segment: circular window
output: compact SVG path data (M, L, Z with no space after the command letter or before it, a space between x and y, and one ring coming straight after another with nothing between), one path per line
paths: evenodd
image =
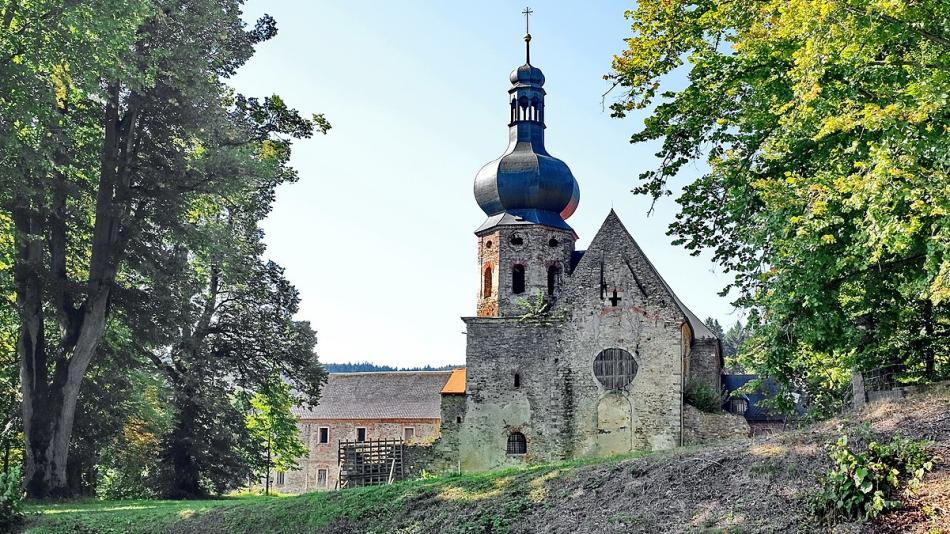
M559 245L559 241L557 239L553 238L549 241L549 246L553 248L557 247Z
M485 248L489 249L492 248L493 244L491 240L487 240L485 244Z
M617 348L610 348L602 351L595 357L593 365L594 374L598 381L605 387L612 390L619 390L630 384L636 375L638 367L634 357L625 350Z
M511 236L510 241L511 245L516 246L520 246L524 244L524 240L522 236L518 234L515 234Z

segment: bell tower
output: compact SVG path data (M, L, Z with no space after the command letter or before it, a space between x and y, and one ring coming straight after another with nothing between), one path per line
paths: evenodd
M477 174L474 186L475 200L488 217L475 232L478 239L479 287L477 315L484 317L503 317L520 316L526 312L523 301L533 302L540 296L550 302L557 298L562 278L567 275L577 235L566 221L576 210L579 199L578 183L565 163L549 154L544 147L545 78L541 70L530 64L530 34L527 30L527 17L532 13L526 9L526 63L511 72L509 95L509 145L501 156L484 166Z

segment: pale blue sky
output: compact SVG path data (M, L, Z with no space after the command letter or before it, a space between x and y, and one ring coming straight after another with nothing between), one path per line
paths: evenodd
M482 165L500 155L507 143L508 72L524 62L522 3L501 0L472 2L399 2L249 1L245 9L249 20L267 12L277 19L279 35L263 45L232 82L243 93L260 97L276 93L302 112L324 112L334 127L328 135L296 143L292 161L301 181L280 188L272 215L264 222L269 257L281 264L302 295L300 318L309 320L318 332L318 353L324 362L364 361L402 366L464 362L465 338L460 316L474 315L478 284L474 231L485 218L472 197L473 176ZM532 6L532 62L546 74L546 145L551 154L567 162L581 185L580 208L569 221L580 237L577 248L584 249L612 207L679 296L696 314L730 324L738 318L728 300L716 294L729 280L706 258L696 258L672 244L665 231L677 208L671 198L661 202L652 217L646 215L650 200L629 193L639 172L656 165L656 145L629 145L629 136L642 126L643 114L615 120L601 106L612 55L621 50L630 27L622 14L633 2L532 2Z

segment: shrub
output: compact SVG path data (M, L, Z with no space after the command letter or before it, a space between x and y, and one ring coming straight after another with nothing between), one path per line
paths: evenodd
M844 435L827 447L834 465L821 479L821 488L812 498L812 511L820 521L830 524L847 519L873 519L885 511L899 507L900 502L897 498L902 491L914 492L925 472L931 470L936 459L927 453L927 442L911 440L897 435L886 445L872 440L859 452L848 447L848 437Z
M689 382L686 387L685 394L685 402L701 411L709 413L717 413L721 411L723 402L722 393L706 384L694 382Z
M22 517L22 504L24 496L21 486L21 473L19 467L14 467L5 473L0 473L0 531L6 532L12 530L12 527L21 521Z

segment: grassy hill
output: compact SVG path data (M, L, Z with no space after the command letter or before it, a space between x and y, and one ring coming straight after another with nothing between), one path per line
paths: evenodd
M97 533L120 532L151 533L323 533L500 533L539 532L554 533L686 532L695 533L820 532L811 522L804 503L816 486L816 477L830 466L823 445L843 433L856 434L871 432L884 439L897 432L912 438L933 440L933 451L945 459L925 479L919 492L905 501L903 509L886 514L872 524L839 525L834 532L904 532L950 534L950 410L950 391L946 387L896 403L876 404L859 413L771 438L728 442L702 448L679 449L641 456L551 464L522 469L411 481L391 485L293 497L256 497L193 502L140 501L34 506L25 533Z

